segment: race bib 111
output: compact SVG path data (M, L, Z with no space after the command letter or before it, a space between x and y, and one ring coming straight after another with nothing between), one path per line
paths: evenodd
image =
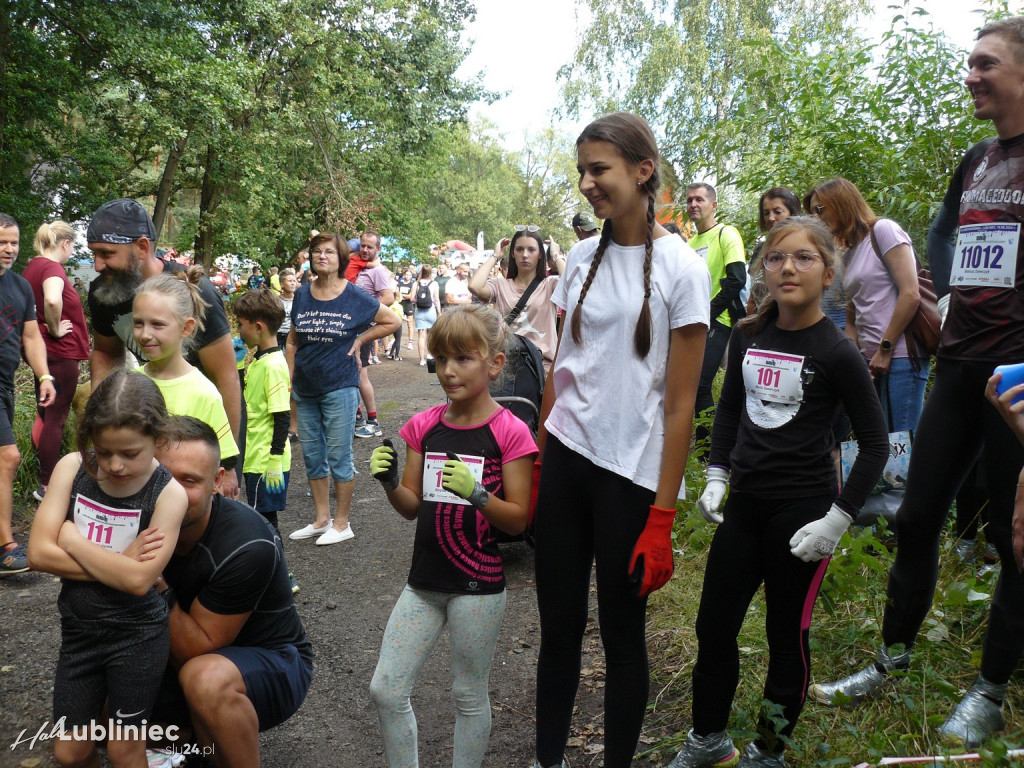
M78 494L75 500L73 511L75 526L83 537L105 549L120 553L124 552L138 536L142 509L119 509L110 507Z

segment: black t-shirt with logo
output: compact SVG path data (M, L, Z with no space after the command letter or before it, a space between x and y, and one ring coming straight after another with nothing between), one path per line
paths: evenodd
M952 282L949 312L943 327L938 356L965 361L1008 363L1024 360L1024 243L1018 231L1014 285L1009 287L983 286L958 286ZM950 211L959 211L959 225L990 223L1021 224L1024 220L1024 134L1007 140L985 140L970 148L951 179L943 204ZM954 267L961 254L953 253Z
M178 603L184 611L189 611L197 598L206 609L222 615L233 615L253 611L233 641L232 646L274 648L294 644L303 660L312 663L312 647L294 605L282 543L269 523L253 509L237 501L215 495L207 529L194 549L184 556L173 556L164 571L165 580L175 591Z

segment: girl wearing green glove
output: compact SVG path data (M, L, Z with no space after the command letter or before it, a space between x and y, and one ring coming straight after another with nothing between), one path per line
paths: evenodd
M714 421L706 487L698 503L702 516L718 526L710 548L696 625L698 655L693 674L693 727L670 768L724 767L728 766L784 768L783 743L791 734L806 698L810 668L808 633L812 607L833 550L881 475L888 451L887 431L867 366L854 345L819 308L822 294L835 278L835 243L825 224L814 218L797 216L778 223L769 233L762 252L765 282L770 295L756 315L739 323L730 338L727 370ZM770 652L763 698L771 704L760 712L757 737L740 756L726 730L739 674L738 634L752 597L763 582L765 589L767 638ZM832 455L832 418L840 404L846 408L858 439L859 451L848 480L837 499ZM728 485L731 489L723 511L719 513Z
M479 768L484 758L490 733L489 672L505 605L505 580L494 528L516 536L524 530L528 519L532 465L538 449L526 425L491 397L488 385L501 374L505 358L505 331L502 317L492 308L482 305L461 305L441 314L428 339L429 350L436 359L436 374L450 402L415 415L398 433L407 442L405 474L399 479L397 454L388 439L371 454L371 473L385 488L390 503L404 518L418 521L409 579L388 622L370 691L377 708L389 768L411 768L418 765L416 720L409 702L413 684L446 625L449 629L456 722L452 763L454 768Z
M604 224L601 237L585 239L573 247L552 300L567 316L545 390L539 441L544 457L535 520L537 591L541 630L537 701L537 765L543 768L562 764L579 677L582 637L586 628L591 570L596 560L599 617L608 670L605 694L605 767L622 768L631 764L647 704L649 683L646 647L646 595L666 583L672 572L671 531L689 448L697 385L710 315L710 279L706 265L690 247L662 227L655 219L661 165L653 133L642 117L618 112L591 123L576 140L580 190Z

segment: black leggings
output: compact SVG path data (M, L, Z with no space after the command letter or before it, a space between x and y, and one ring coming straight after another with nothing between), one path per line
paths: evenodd
M731 334L731 328L716 320L712 320L707 336L701 372L699 379L695 403L695 413L699 415L715 405L712 393L713 383L726 351ZM699 443L708 439L710 431L707 427L698 425L695 434L695 440Z
M896 527L899 543L888 583L888 600L883 623L883 639L887 647L901 643L910 648L932 603L938 572L939 538L952 500L979 455L989 500L986 539L995 544L1003 564L993 597L980 671L990 682L1007 683L1024 647L1024 584L1013 561L1010 528L1018 475L1024 463L1024 447L992 406L984 398L984 387L993 370L993 364L938 359L935 384L925 404L912 451L904 500L897 514Z
M693 674L693 729L700 737L726 729L739 675L738 635L752 598L763 581L765 589L766 627L769 656L763 698L781 707L786 722L777 732L790 736L804 703L809 682L810 659L808 632L813 605L829 560L806 563L791 554L789 540L800 527L825 515L834 499L834 494L792 499L775 499L732 490L723 512L724 522L717 528L709 552L697 621L698 655ZM777 752L780 746L768 712L760 712L758 731L762 746Z
M560 764L568 737L572 712L580 677L582 640L587 623L589 590L592 567L596 560L599 625L607 663L605 694L605 767L614 768L629 767L639 738L648 697L649 680L645 630L646 598L637 598L627 572L634 545L645 525L655 493L596 465L548 436L535 518L537 595L541 626L541 643L538 666L537 695L537 758L543 766Z

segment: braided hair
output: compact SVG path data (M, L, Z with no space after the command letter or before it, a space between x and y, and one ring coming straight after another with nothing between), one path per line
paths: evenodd
M601 117L587 126L576 140L577 150L584 141L602 141L612 144L629 164L636 165L645 160L654 160L654 169L650 177L639 185L648 198L647 215L647 230L643 268L644 299L634 332L634 348L639 358L645 358L650 350L652 339L652 320L649 302L651 291L651 268L653 253L656 195L660 185L660 164L656 140L648 124L642 117L627 112L618 112ZM606 220L603 225L599 243L570 320L570 332L575 343L581 344L582 306L612 237L612 220Z

